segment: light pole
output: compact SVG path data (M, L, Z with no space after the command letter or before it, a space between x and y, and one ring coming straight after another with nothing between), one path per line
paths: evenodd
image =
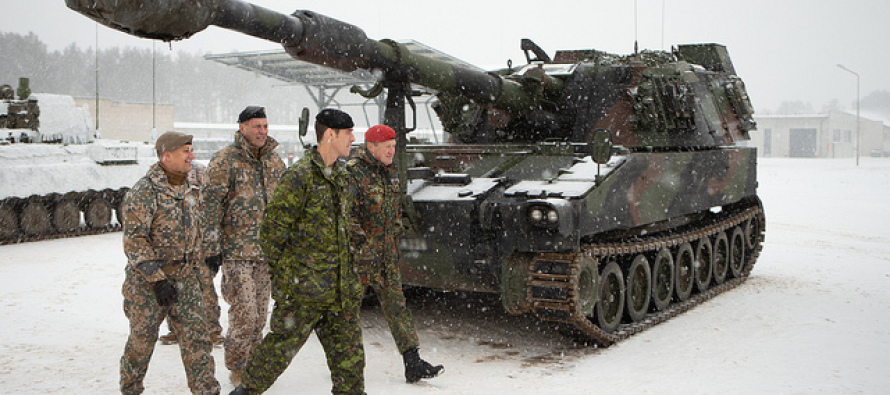
M96 23L95 38L95 104L95 132L98 136L99 132L99 89L99 58L98 35L98 23Z
M156 133L156 59L155 42L157 41L152 41L152 133Z
M856 166L859 167L860 145L860 75L857 73L849 69L841 64L836 65L843 70L855 75L857 81L856 106Z

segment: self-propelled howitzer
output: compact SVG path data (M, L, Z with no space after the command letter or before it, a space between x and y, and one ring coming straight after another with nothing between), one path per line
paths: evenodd
M741 80L737 77L725 47L717 44L681 45L671 51L645 51L623 56L592 50L559 51L552 59L528 39L521 42L529 64L488 74L414 54L393 40L369 40L360 28L307 10L284 15L238 0L158 0L150 8L137 1L67 0L68 6L104 24L138 36L168 41L187 38L211 24L280 43L294 58L348 72L361 68L377 72L388 99L383 121L397 131L408 228L401 242L404 283L438 289L499 293L505 309L514 314L531 313L569 333L607 345L667 319L745 281L760 251L765 227L762 207L756 193L756 150L738 145L754 127L753 111ZM446 145L406 145L405 109L412 82L438 91L437 114L454 141Z

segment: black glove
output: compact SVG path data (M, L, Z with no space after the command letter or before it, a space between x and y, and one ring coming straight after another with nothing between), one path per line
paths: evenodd
M165 279L160 281L153 283L153 291L155 295L160 306L169 306L176 302L177 298L177 291L175 285L168 280Z
M216 255L205 258L205 265L212 271L214 275L218 272L221 266L222 262L222 257L220 253Z

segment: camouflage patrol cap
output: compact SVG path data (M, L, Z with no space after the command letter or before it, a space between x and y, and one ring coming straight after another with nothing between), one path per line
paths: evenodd
M191 145L192 143L193 136L174 131L167 131L160 136L157 140L155 146L157 154L160 157L163 152L167 152L175 150L185 145Z

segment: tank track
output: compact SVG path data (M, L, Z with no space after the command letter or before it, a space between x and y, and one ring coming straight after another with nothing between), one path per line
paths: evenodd
M539 319L556 324L559 330L583 341L592 341L603 347L607 347L681 314L714 297L741 285L748 277L762 249L765 227L762 205L758 200L755 204L680 233L630 241L583 245L579 253L539 254L540 260L568 263L568 271L557 270L548 272L535 264L538 259L532 259L528 271L528 289L527 300L532 311ZM746 252L744 265L739 276L732 278L727 277L724 283L717 285L713 284L704 292L692 294L687 300L679 302L674 299L664 310L650 311L642 320L632 323L623 322L612 332L603 330L581 312L579 281L580 265L580 256L590 257L599 263L604 258L620 256L633 256L640 253L654 252L666 247L673 247L705 237L710 237L744 223L753 218L758 219L756 232L758 237L753 248L748 244L748 235L745 234ZM540 288L550 288L542 293ZM556 298L552 295L563 295Z
M81 236L94 235L121 231L122 228L120 224L111 224L104 227L98 228L91 228L85 227L70 232L60 233L55 233L36 235L18 235L0 239L0 246L5 245L30 242L76 237Z
M81 192L55 193L48 195L33 195L26 198L9 198L0 200L0 245L4 245L106 233L120 231L121 227L118 221L113 221L114 213L120 213L120 205L129 188L120 189L90 190Z

